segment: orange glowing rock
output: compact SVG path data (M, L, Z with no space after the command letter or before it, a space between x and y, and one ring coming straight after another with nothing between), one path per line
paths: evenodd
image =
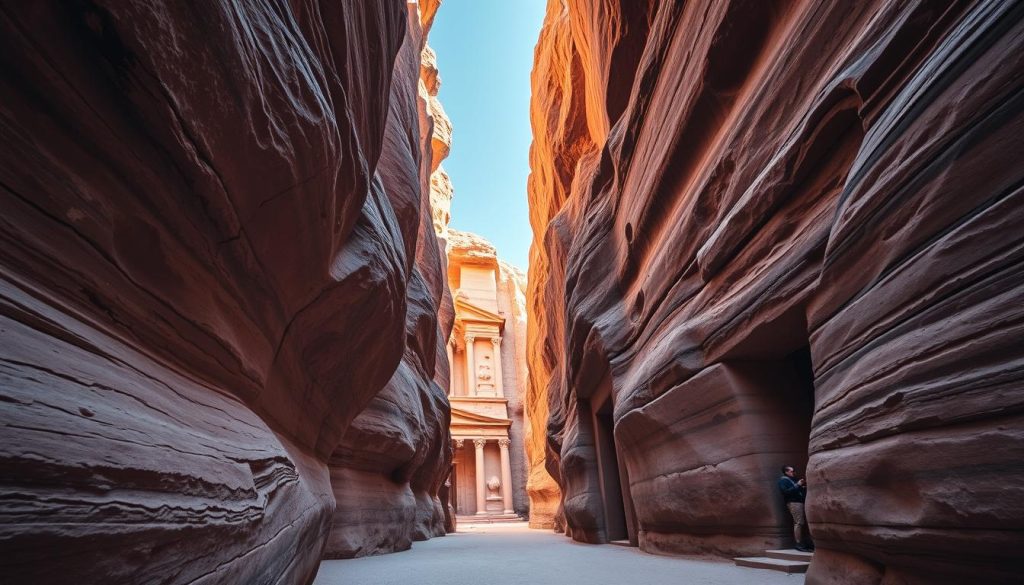
M1020 528L1023 427L1015 416L1020 394L1020 267L1016 254L1024 245L1024 207L1021 196L1024 113L1018 96L1024 76L1024 18L1015 3L772 2L716 1L680 2L552 0L536 47L531 115L534 134L528 190L534 234L528 294L531 451L560 483L567 532L578 541L598 542L628 537L650 552L748 554L787 543L791 530L773 483L783 462L805 468L810 487L806 511L819 548L808 574L808 583L883 582L1013 582L1020 573Z

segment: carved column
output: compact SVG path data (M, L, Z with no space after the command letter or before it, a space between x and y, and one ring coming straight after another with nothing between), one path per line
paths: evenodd
M454 390L454 357L451 339L446 345L446 350L449 366L449 387L448 392L449 396L454 396Z
M474 353L474 345L475 337L471 335L465 335L466 375L466 392L467 396L477 396L476 376Z
M504 397L503 386L502 364L501 353L501 336L496 336L491 338L491 342L493 347L494 365L495 391L498 397Z
M486 485L484 465L484 446L487 440L480 438L474 439L475 451L476 498L477 515L486 515Z
M461 475L466 472L463 466L459 465L459 458L458 453L453 452L452 461L452 469L446 483L449 487L448 500L455 514L461 514L465 509L464 496L459 489L459 479ZM461 450L463 447L463 438L452 439L452 446L453 450Z
M503 514L514 514L513 503L513 497L512 478L509 452L510 440L506 438L498 440L500 452L502 480L503 510Z

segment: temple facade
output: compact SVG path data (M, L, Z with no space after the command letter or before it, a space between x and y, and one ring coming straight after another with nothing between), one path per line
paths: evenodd
M499 260L492 245L474 234L448 230L448 275L455 306L455 324L447 348L451 371L449 393L452 413L451 433L455 454L450 484L450 498L457 515L466 518L512 519L529 515L529 507L525 492L526 470L522 434L522 404L525 385L525 312L524 301L525 279L521 271Z

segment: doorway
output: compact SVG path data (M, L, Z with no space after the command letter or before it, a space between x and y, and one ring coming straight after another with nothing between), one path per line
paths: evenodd
M798 427L797 431L801 440L803 458L793 463L805 474L809 455L809 440L815 401L814 374L810 348L808 344L785 357L785 362L792 375L792 386L788 399L792 406L793 415L792 420Z
M598 410L594 414L595 446L597 454L599 482L602 496L606 538L609 542L629 540L619 465L614 439L614 424L612 415L611 400L606 399Z

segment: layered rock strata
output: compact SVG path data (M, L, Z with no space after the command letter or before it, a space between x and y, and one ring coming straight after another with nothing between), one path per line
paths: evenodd
M0 491L0 567L11 582L309 583L339 516L363 501L397 510L386 530L400 526L411 539L440 533L441 506L435 497L448 466L446 360L437 341L445 336L443 258L430 227L429 182L433 130L418 91L421 24L405 1L317 3L40 2L0 8L0 336L0 450L4 463ZM373 535L381 520L362 516L364 532L349 531L341 537L350 549L392 550L405 544L383 544ZM365 463L372 448L384 453L373 466Z
M445 507L437 495L448 474L452 459L449 435L450 411L447 398L447 356L444 347L452 326L451 296L447 289L443 243L435 234L432 203L435 198L432 177L449 148L446 144L438 153L438 124L448 128L444 135L450 141L450 124L439 108L434 106L439 79L433 63L422 59L431 52L424 44L438 5L409 3L406 38L396 58L385 133L386 148L376 169L385 193L418 196L418 201L392 201L400 224L415 232L405 239L405 269L409 275L404 331L405 347L401 361L386 385L355 419L329 461L331 481L337 503L324 558L346 558L406 550L415 541L445 534Z
M1024 149L1024 5L1016 2L709 2L676 3L551 1L537 48L533 82L530 196L534 241L529 282L531 417L547 416L547 466L561 487L567 534L589 543L628 537L650 552L738 554L788 544L789 521L773 484L783 463L805 468L810 489L806 511L818 546L807 583L1010 583L1020 578L1024 528L1019 460L1024 446L1020 307L1024 298L1024 211L1019 153Z

